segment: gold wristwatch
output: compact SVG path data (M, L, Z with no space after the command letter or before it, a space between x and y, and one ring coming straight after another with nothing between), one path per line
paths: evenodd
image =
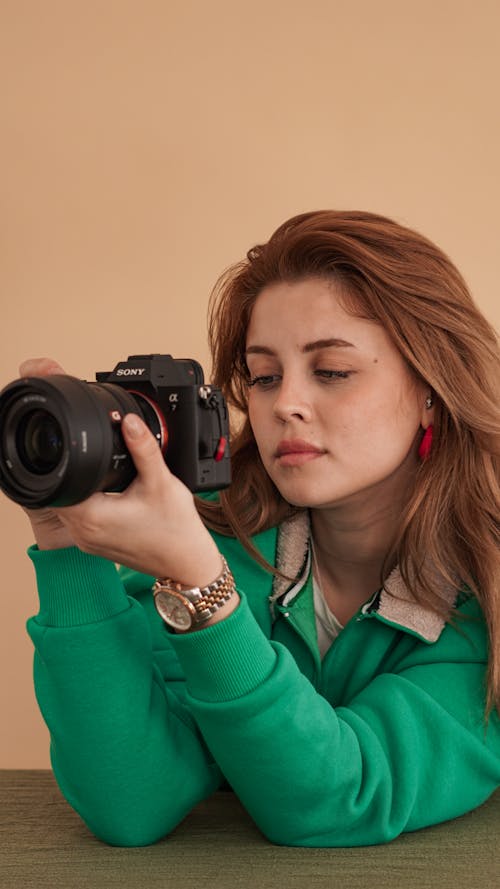
M186 631L204 624L227 602L231 599L236 590L234 578L224 557L222 557L223 563L223 572L211 583L203 588L195 587L188 589L183 589L181 584L169 578L158 578L152 588L156 608L161 617L169 627L179 631Z

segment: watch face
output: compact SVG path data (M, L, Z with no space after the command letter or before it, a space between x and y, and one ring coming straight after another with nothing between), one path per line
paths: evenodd
M168 625L177 630L187 630L191 628L195 614L195 608L184 597L174 591L170 592L163 590L155 595L155 601L157 609L162 618Z

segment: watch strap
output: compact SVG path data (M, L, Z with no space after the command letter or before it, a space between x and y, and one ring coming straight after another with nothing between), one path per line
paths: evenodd
M223 571L214 581L204 587L183 588L182 584L170 578L158 578L153 585L153 595L164 592L174 592L181 598L187 599L194 609L196 614L193 622L197 624L203 623L210 619L224 604L230 600L236 589L233 575L223 555Z

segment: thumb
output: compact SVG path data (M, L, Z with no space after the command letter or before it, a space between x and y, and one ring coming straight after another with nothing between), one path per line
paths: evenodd
M158 442L142 419L136 415L129 412L122 421L122 432L125 442L133 460L138 473L144 481L152 478L157 478L157 474L160 468L165 472L166 466L159 447Z

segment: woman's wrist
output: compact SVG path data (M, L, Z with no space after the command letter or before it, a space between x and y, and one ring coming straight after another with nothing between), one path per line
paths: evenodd
M41 551L47 551L64 549L75 545L72 542L64 530L59 535L51 533L50 534L46 534L34 530L34 536L37 547Z
M240 598L236 590L234 579L227 563L213 541L210 539L211 546L204 559L200 557L200 550L196 551L196 570L189 568L189 580L185 574L179 581L180 570L177 577L167 576L158 578L153 588L156 606L160 614L175 633L183 634L209 627L226 619L237 608ZM186 608L191 611L192 622L190 626L181 626L174 619L176 601L182 609Z
M207 550L194 549L190 562L189 567L178 571L174 577L171 571L167 570L162 574L157 575L160 579L168 578L175 583L180 585L181 589L190 589L194 587L204 588L215 581L220 576L224 569L224 563L220 552L211 538Z

